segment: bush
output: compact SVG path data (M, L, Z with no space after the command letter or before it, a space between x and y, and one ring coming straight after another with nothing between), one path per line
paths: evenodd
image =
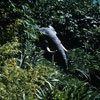
M100 94L98 90L100 87L99 83L100 79L99 78L99 73L100 69L99 67L100 63L99 41L100 43L99 32L100 31L99 24L99 14L100 12L98 3L93 5L91 1L84 1L84 4L79 0L75 2L72 0L66 2L62 0L33 0L16 0L18 1L6 0L4 1L0 0L0 25L1 23L0 30L1 34L0 41L0 100L15 100L19 99L28 100L36 99L43 100L63 100L61 99L68 100L96 100L100 98ZM44 58L44 52L41 48L36 46L36 41L40 39L39 37L41 34L37 30L38 25L43 26L48 26L48 24L52 24L59 34L57 35L62 41L65 46L69 49L68 56L69 60L70 72L66 73L62 71L56 63L52 63L48 61ZM98 80L97 84L94 83Z

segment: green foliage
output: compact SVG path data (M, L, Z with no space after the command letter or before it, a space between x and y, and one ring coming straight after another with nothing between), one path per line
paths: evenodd
M93 48L92 45L95 41L92 39L95 38L96 40L100 41L99 39L96 39L96 37L92 34L98 34L96 30L98 27L99 29L100 20L99 18L100 10L98 5L93 5L92 1L90 0L87 1L85 0L83 4L83 1L76 0L76 2L73 0L66 2L63 0L62 1L56 0L37 0L37 1L34 8L34 16L33 14L34 19L37 19L37 24L41 25L42 26L49 26L47 25L52 24L58 33L58 34L61 39L61 35L62 35L65 46L69 48L80 47L84 47L82 48L86 49L86 42L90 41L89 42L87 48L89 49L91 45L92 52L94 50L94 46ZM99 47L97 45L97 43L95 47Z
M59 78L57 79L55 79L55 84L56 82L55 86L54 83L51 89L49 85L48 89L47 87L45 88L39 88L37 91L37 98L40 100L51 100L49 99L54 100L95 100L99 98L100 94L99 95L96 89L97 88L92 87L86 82L79 81L77 78L70 76L66 77L66 76L59 75ZM58 86L60 87L57 87Z
M1 67L0 68L2 68L4 66L13 66L11 65L15 66L18 60L17 56L16 58L17 54L21 51L17 49L19 45L18 38L16 37L15 36L12 40L12 42L8 42L2 46L0 48L0 66L3 66Z
M99 100L100 96L100 92L97 88L90 85L91 81L95 80L91 77L93 75L100 80L98 73L95 73L100 71L100 46L99 48L100 40L100 17L99 19L100 10L99 3L93 4L91 0L86 1L76 0L72 0L65 2L67 0L19 0L15 1L11 0L4 0L6 1L1 0L0 3L0 100ZM44 51L39 47L37 47L35 43L39 38L40 34L37 30L38 25L41 26L49 26L47 25L52 24L58 33L58 37L62 38L64 45L70 49L68 53L69 62L70 70L67 75L56 65L46 60L43 56ZM85 81L81 81L85 77L89 82L89 83Z
M85 70L89 69L93 71L95 69L100 70L99 67L99 62L100 58L99 60L98 56L94 56L86 53L84 50L77 48L78 49L73 49L73 50L69 52L69 56L71 60L70 61L71 66L77 69L78 68ZM99 68L96 67L97 65L98 67ZM97 54L96 53L96 55L97 55ZM98 59L97 60L97 58L98 58Z
M0 73L3 73L1 74L0 75L0 99L3 100L12 100L21 99L19 100L24 99L31 100L36 98L36 93L38 88L39 89L41 87L45 87L43 86L47 85L47 81L49 77L50 77L52 72L56 73L54 72L57 72L52 68L45 66L39 66L35 68L33 68L30 64L30 69L26 70L21 69L19 66L13 66L13 65L9 67L6 66L2 68L2 72L1 70Z

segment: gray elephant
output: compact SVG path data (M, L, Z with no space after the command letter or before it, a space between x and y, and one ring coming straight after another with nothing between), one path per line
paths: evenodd
M65 51L68 52L68 50L63 46L61 42L57 36L57 31L56 33L55 29L51 26L47 27L37 28L40 29L38 30L44 34L42 35L46 35L54 44L57 50L53 51L52 52L47 44L47 50L51 53L53 53L57 51L59 52L62 58L60 59L62 59L64 63L64 68L63 66L64 70L68 70L68 60L66 56ZM45 42L48 44L48 43L47 39Z

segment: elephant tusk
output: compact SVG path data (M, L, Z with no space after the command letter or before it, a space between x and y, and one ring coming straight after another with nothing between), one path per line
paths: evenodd
M57 52L57 50L53 51L51 51L49 47L46 47L47 51L51 53L53 53Z
M61 45L64 50L64 51L68 52L68 51L61 43Z
M49 45L47 40L45 40L46 46L47 51L51 53L55 53L57 50L54 51L50 50Z

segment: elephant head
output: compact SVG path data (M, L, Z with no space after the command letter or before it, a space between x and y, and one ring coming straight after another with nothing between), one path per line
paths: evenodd
M48 37L49 37L50 41L52 41L56 48L56 50L55 51L51 51L48 45L48 41L46 40L47 47L47 51L51 53L53 53L57 51L59 52L62 58L60 59L63 59L64 65L64 69L67 70L68 70L68 60L66 56L65 51L68 52L68 51L63 45L57 36L57 32L55 30L52 26L48 26L50 27L46 27L38 28L38 30Z

